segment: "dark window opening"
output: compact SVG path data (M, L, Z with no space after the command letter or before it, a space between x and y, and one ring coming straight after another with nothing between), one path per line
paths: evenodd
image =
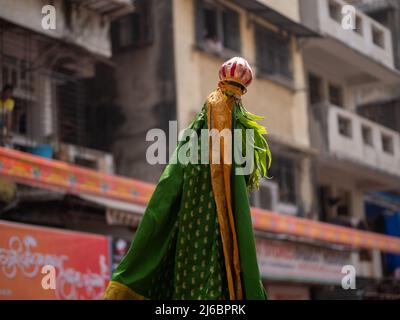
M372 262L373 258L372 257L371 251L366 249L361 249L359 255L359 257L360 261L367 262Z
M390 136L385 134L382 134L382 147L383 151L390 154L394 154L394 150L393 137Z
M296 194L296 168L294 160L286 157L276 155L270 171L274 182L278 183L278 189L279 201L284 203L295 204L297 203Z
M98 168L98 166L97 161L83 158L81 157L75 157L74 162L76 164L80 166L97 170Z
M311 73L309 73L308 81L309 85L309 103L312 105L319 103L323 101L322 90L322 82L321 78Z
M369 146L373 146L372 130L371 127L363 125L362 128L362 135L364 144L368 145Z
M57 104L57 110L58 126L57 130L59 141L76 145L85 145L86 141L84 132L85 128L85 91L83 82L73 76L68 76L64 74L58 74L57 77L59 81L56 92Z
M236 52L240 52L240 32L239 17L238 13L232 10L226 9L222 11L222 24L223 40L223 44L224 48L227 48Z
M137 0L135 3L135 11L128 15L122 17L113 22L111 26L111 35L113 50L115 52L126 49L144 47L151 44L152 40L151 17L151 1L147 0Z
M350 138L352 137L352 127L351 120L347 118L342 116L338 116L338 127L339 133L343 136Z
M338 201L336 209L336 213L338 217L350 217L351 215L351 194L348 190L339 189L337 195Z
M331 84L329 84L329 102L334 105L338 107L343 107L343 91L341 87Z
M341 5L338 3L334 1L330 0L329 3L329 14L331 18L337 22L341 22L342 17L341 12Z
M333 223L341 225L350 226L350 222L348 219L351 215L351 192L343 189L338 189L335 193L332 186L326 185L322 185L318 188L319 198L319 204L320 216L321 220L326 222Z
M256 45L256 60L257 66L261 73L261 74L282 76L289 79L293 78L291 67L291 61L292 57L291 55L290 38L276 33L266 28L256 25L255 29Z
M330 197L331 191L329 186L321 185L317 188L318 195L319 209L319 219L322 221L326 222L328 218L329 214L329 210L328 203Z
M218 13L216 9L204 7L204 19L205 31L205 35L204 39L218 39Z
M13 132L18 134L27 135L28 133L28 119L29 115L33 110L31 109L34 109L32 103L28 101L23 99L15 98L15 106L13 111L12 122L12 130Z
M361 17L357 15L356 17L355 26L356 27L355 32L361 35L363 35L364 31L363 30L362 18Z
M374 26L372 26L372 39L374 44L382 48L385 48L385 45L384 34L382 30Z
M390 102L375 103L367 105L359 106L357 108L357 113L362 116L372 121L380 124L395 131L400 132L400 101L388 101Z

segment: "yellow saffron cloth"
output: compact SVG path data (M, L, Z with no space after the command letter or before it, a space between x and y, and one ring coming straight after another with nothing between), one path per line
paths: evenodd
M230 300L242 300L243 296L240 273L240 265L234 219L231 202L231 180L230 182L232 163L232 108L235 98L226 96L222 87L210 94L207 101L208 109L208 128L218 130L220 142L216 145L220 147L219 153L220 159L219 163L213 163L213 151L214 147L213 140L210 138L210 160L212 188L217 209L217 213L222 241L226 271ZM230 139L225 139L221 132L227 129L230 133ZM226 154L230 155L230 159L225 159Z

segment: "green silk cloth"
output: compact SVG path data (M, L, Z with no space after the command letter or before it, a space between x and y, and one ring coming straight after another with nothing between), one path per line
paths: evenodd
M112 282L124 285L141 298L157 300L174 300L197 299L208 300L229 299L223 251L211 181L210 164L182 164L177 161L178 150L188 141L183 141L178 144L170 162L163 173L149 202L128 253L121 262L112 275ZM261 280L257 262L248 195L248 176L234 174L238 166L233 162L231 179L232 201L239 252L243 295L245 300L267 299ZM207 103L189 127L198 133L198 145L200 146L200 129L207 129ZM239 112L241 105L236 103L233 108L232 117L232 128L243 128L247 126L240 122Z

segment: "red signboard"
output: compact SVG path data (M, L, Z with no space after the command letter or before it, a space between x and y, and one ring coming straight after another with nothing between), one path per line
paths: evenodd
M100 299L104 291L110 276L110 263L109 238L105 236L33 226L23 224L0 221L0 299L66 299L71 300L94 299ZM48 288L43 277L49 277L50 272L41 273L45 271L44 265L53 269L55 288Z

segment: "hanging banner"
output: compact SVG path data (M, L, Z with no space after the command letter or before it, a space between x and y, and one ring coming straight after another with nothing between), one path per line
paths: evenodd
M0 175L4 178L9 179L14 182L50 190L56 190L73 194L99 197L109 200L117 200L143 207L147 204L154 190L155 185L141 181L103 173L56 160L47 159L16 150L0 147ZM400 254L400 239L397 237L384 235L302 218L280 214L259 208L251 208L253 227L258 230L284 234L348 246L355 248L376 249L387 253ZM11 183L7 187L8 192L7 201L13 200L14 192ZM112 219L116 217L107 217Z
M46 299L77 300L100 299L110 278L110 243L109 238L105 236L33 226L23 224L0 221L0 300L9 299Z

